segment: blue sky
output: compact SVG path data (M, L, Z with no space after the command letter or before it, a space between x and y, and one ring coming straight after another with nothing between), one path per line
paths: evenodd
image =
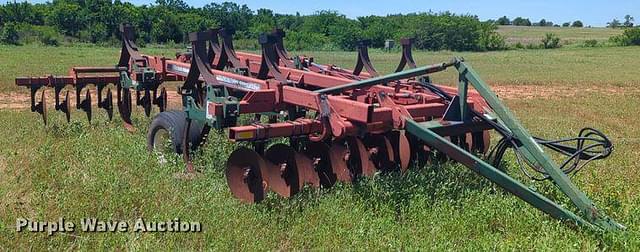
M426 1L394 0L369 0L361 1L327 0L241 0L235 2L241 4L245 4L254 10L260 8L269 8L278 13L293 13L310 14L318 10L335 10L352 18L368 15L380 15L415 12L425 12L431 10L436 12L449 11L460 14L471 14L478 15L482 20L493 19L506 15L512 19L517 16L529 17L533 23L543 18L558 23L581 19L586 25L603 26L614 17L620 20L627 14L637 17L640 24L640 0L611 0L607 1L583 0L541 0L529 1L507 0L448 0ZM207 0L184 0L190 5L199 7L211 2L222 2ZM155 0L133 0L132 3L139 4L151 4ZM31 2L45 2L39 0Z

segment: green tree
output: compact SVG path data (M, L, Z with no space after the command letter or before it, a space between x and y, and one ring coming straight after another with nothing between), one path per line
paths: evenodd
M574 21L571 25L573 27L583 27L583 23L579 20Z
M372 43L371 46L374 47L383 47L386 39L390 39L395 38L395 32L398 31L398 27L396 27L395 22L389 22L389 17L371 16L364 17L359 17L358 20L362 29L362 36L365 38L370 39Z
M515 26L530 26L532 25L530 20L520 17L518 17L514 19L512 23Z
M613 20L607 23L609 28L617 28L621 26L621 25L620 21L614 18Z
M88 40L92 43L105 42L109 35L106 25L102 23L96 23L91 25L90 24L89 28L84 31L86 38L84 38Z
M17 27L16 23L12 22L9 22L4 24L4 25L0 31L0 43L16 45L20 44L19 43L19 36Z
M506 44L504 36L503 36L496 32L497 28L493 22L486 22L482 24L481 32L479 39L479 44L482 50L490 50L488 51L502 50L506 48Z
M190 9L189 5L185 2L181 0L156 0L155 2L158 6L163 7L175 12L185 12Z
M562 24L562 27L568 27L572 24L570 22L566 22Z
M274 16L276 20L276 25L280 28L286 29L289 30L299 30L304 21L304 18L299 14L301 13L296 13L295 15L281 14L275 14Z
M153 9L152 8L153 15L155 18L152 25L151 34L152 37L155 42L164 43L172 41L173 42L183 42L183 33L180 28L179 21L176 16L172 14L168 8L162 7L158 7Z
M85 21L82 17L86 17L85 13L82 9L81 6L73 2L68 2L63 0L61 1L54 1L49 16L47 16L46 22L50 25L57 27L63 34L70 36L76 36L79 34L80 30L84 28Z
M547 26L548 24L546 20L547 19L542 18L544 19L541 19L538 23L539 26Z
M178 23L179 29L182 33L182 41L188 42L188 34L192 32L202 31L219 26L214 20L209 19L205 18L201 15L191 12L185 12L187 13L182 13L178 15Z
M348 50L354 49L357 41L362 38L361 34L362 30L359 22L355 20L347 19L346 16L340 14L334 11L319 11L311 15L305 17L303 23L300 28L300 31L304 34L310 34L317 33L329 38L332 43L340 48Z
M633 27L634 25L633 20L634 22L634 18L630 15L626 14L628 15L625 15L624 20L625 18L625 21L623 25L626 27Z
M225 28L232 28L241 33L248 31L248 30L253 13L245 4L241 6L235 3L229 2L224 2L220 4L214 3L205 5L202 9L203 14L208 18L212 19L221 26Z
M500 18L495 22L499 25L510 25L512 24L510 20L507 16L504 16Z
M249 30L250 34L254 37L257 37L261 33L270 31L274 28L276 28L276 19L274 15L272 10L266 9L258 9L256 14L251 19Z
M4 23L10 22L19 23L28 23L38 25L44 24L44 20L45 14L41 8L42 4L33 5L25 1L23 2L8 2L0 11L0 25Z

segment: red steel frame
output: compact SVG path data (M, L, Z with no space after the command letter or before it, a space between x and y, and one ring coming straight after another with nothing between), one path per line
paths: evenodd
M294 60L288 56L281 46L282 32L276 31L261 41L263 45L263 55L235 52L231 40L231 34L222 29L208 31L210 38L210 47L216 57L212 57L211 72L218 81L230 89L245 92L239 104L241 114L256 113L264 113L283 110L288 106L297 106L317 111L322 110L318 95L313 90L351 83L355 80L367 79L378 75L369 61L365 43L359 47L357 71L339 68L332 65L321 65L313 63L313 58L300 57L296 60L307 63L306 69L294 69ZM401 120L394 108L379 100L380 94L387 95L396 104L401 105L404 113L408 113L417 121L424 121L442 117L447 107L443 99L420 87L418 80L403 80L400 85L391 86L377 85L366 89L349 91L339 95L331 95L327 97L333 112L331 130L335 137L354 136L363 132L374 133L386 132L394 128ZM121 67L73 67L68 76L24 77L16 78L16 84L20 86L60 87L66 85L73 85L79 90L90 84L102 85L119 83L120 79L117 73L125 69ZM281 123L230 127L229 139L239 141L248 141L296 135L305 135L327 131L319 120L301 119L291 123ZM189 56L170 59L164 57L141 54L131 59L134 63L145 60L145 66L155 70L158 81L179 81L187 78L191 64ZM222 104L207 103L207 115L214 117L222 114ZM477 93L469 92L469 106L480 109L484 102ZM235 64L248 71L247 76L223 70L229 67L236 68ZM275 61L268 51L269 46L276 48L275 64L268 68L264 67L265 62ZM438 85L438 87L453 95L457 93L456 88ZM218 34L223 37L221 44L217 40ZM265 76L264 69L270 69ZM136 74L131 74L133 79L137 78ZM364 68L369 72L361 72ZM132 43L125 40L124 44ZM284 85L292 83L296 85Z

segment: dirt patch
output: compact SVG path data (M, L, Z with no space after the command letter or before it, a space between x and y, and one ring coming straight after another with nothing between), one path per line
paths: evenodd
M0 93L0 109L23 109L30 108L30 96L27 94L15 92L10 92L12 93Z
M584 88L568 86L548 86L526 85L501 85L497 86L493 86L492 89L501 99L553 99L573 97L583 94L591 94L596 93L600 95L611 96L623 93L640 93L640 88L620 87L586 87Z

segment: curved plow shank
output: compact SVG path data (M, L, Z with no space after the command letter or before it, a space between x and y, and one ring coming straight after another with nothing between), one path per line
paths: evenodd
M88 121L90 122L92 118L92 110L91 103L92 99L91 98L91 94L89 89L86 89L84 99L80 100L80 92L76 92L77 101L80 101L76 103L76 108L82 110L86 113Z
M32 87L31 90L31 111L39 113L41 116L45 125L47 125L48 117L47 113L46 98L46 89L44 88L36 87ZM40 88L41 90L40 100L37 103L36 100L37 92Z
M136 105L142 106L146 115L151 116L152 104L158 105L160 111L166 110L167 100L166 90L162 88L160 95L156 96L160 83L165 80L174 80L180 77L166 74L158 71L157 67L162 68L163 57L143 56L134 42L135 33L132 26L124 24L119 27L122 34L122 47L119 62L115 67L72 67L69 76L23 77L16 78L16 85L29 87L32 91L32 110L41 114L46 118L45 112L46 104L37 107L35 92L40 89L53 88L55 97L55 109L64 113L68 122L70 119L71 109L67 89L75 90L75 108L84 112L90 122L93 116L91 91L88 86L92 84L96 87L97 101L97 107L106 110L109 120L113 119L113 97L111 89L115 86L117 95L116 104L126 128L132 130L133 128L131 117L132 110L131 91L136 93ZM40 102L46 101L40 98Z
M65 113L66 118L67 122L70 122L71 116L71 106L69 98L69 92L67 89L65 92L64 90L65 96L64 100L57 104L56 105L56 110L58 110L64 113ZM59 93L56 93L56 100L60 101L59 100Z

